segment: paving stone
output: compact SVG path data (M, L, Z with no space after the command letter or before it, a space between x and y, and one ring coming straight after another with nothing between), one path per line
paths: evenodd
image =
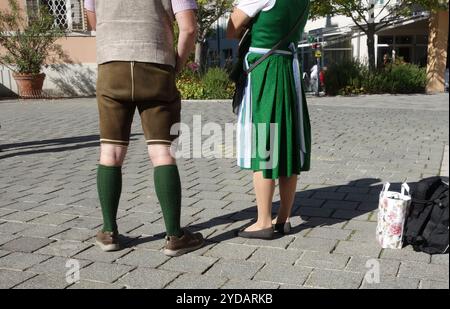
M1 217L0 220L17 222L21 222L24 223L45 215L46 214L41 212L25 211L17 211L17 212Z
M228 244L226 243L222 244L220 243L206 253L205 256L209 256L214 257L225 259L231 259L246 260L258 247L235 244Z
M431 260L431 256L428 254L421 252L416 252L412 249L413 248L409 246L400 250L388 249L384 249L381 255L382 258L399 260L402 261L414 261L418 262L429 263Z
M2 280L0 280L0 289L7 289L12 288L17 285L31 278L36 275L32 273L20 271L16 271L4 269L0 269L0 278L2 278Z
M49 214L45 216L40 217L30 222L34 224L57 225L60 225L64 223L72 220L76 218L78 216L61 214L57 213L59 214Z
M73 259L55 256L31 267L28 271L35 273L41 274L45 274L50 275L56 277L61 277L67 274L67 273L73 266L72 262L74 261ZM75 260L79 263L80 269L92 263L91 261L81 260Z
M211 267L205 274L208 275L228 278L231 279L249 279L253 278L256 273L262 268L264 264L259 262L254 262L238 260L220 260Z
M73 228L66 230L51 237L53 239L59 240L76 241L82 242L87 240L92 239L95 237L95 232L94 234L92 230L84 229Z
M355 210L358 206L358 202L346 201L331 201L331 200L324 203L323 208L328 209L350 210Z
M129 272L136 267L131 266L114 264L98 262L95 262L82 269L81 268L80 277L84 280L98 281L102 282L111 283L115 281Z
M67 257L71 257L84 250L92 246L91 244L85 243L74 242L72 241L60 240L52 243L45 247L44 247L37 251L37 253L49 255Z
M212 266L218 259L214 257L199 256L191 254L187 254L176 258L172 258L158 268L161 269L168 270L176 272L187 273L195 273L202 274Z
M228 279L221 277L204 275L192 274L183 274L177 278L166 287L169 289L217 289L221 287Z
M0 224L0 233L9 234L15 234L23 231L30 227L28 224L15 222L6 222L2 224Z
M351 233L351 231L347 230L323 227L315 227L308 233L307 237L312 237L329 239L344 240L348 239Z
M251 280L237 280L233 279L228 281L227 282L223 287L222 285L222 289L240 289L244 290L248 289L261 290L271 290L278 289L279 285L279 284L274 283L270 282L266 282Z
M286 283L291 284L302 285L308 277L312 270L312 268L310 268L299 266L295 266L276 264L267 264L258 272L254 278L254 280L267 281L277 283Z
M355 257L351 257L351 258L346 267L345 270L353 272L357 272L366 273L374 268L375 263L379 263L379 270L381 276L390 277L396 277L400 266L400 262L396 260L382 259L376 259L368 257Z
M66 228L57 226L47 225L43 225L29 224L27 229L19 233L23 236L28 237L49 238L52 236L67 230Z
M106 262L112 262L118 259L119 258L124 256L130 252L131 250L132 249L128 248L118 251L110 252L105 252L101 250L98 246L93 246L86 250L85 250L78 254L73 257L76 259L84 259L93 261Z
M3 250L23 252L31 253L41 248L47 246L50 242L51 244L52 240L42 238L22 237L11 241L1 246Z
M119 279L118 283L126 286L126 287L142 289L160 289L166 286L176 278L180 273L171 272L163 270L147 268L140 268L133 271L120 279Z
M300 257L303 252L299 250L286 249L276 248L260 247L254 252L248 260L256 262L262 262L268 264L274 263L279 264L293 265Z
M0 245L2 245L11 241L20 237L19 235L2 234L0 234Z
M442 254L438 255L432 255L431 258L431 263L436 264L444 265L448 266L449 264L449 255L447 254Z
M229 204L230 204L230 201L220 200L206 199L202 199L198 202L192 205L195 207L200 208L223 208Z
M363 256L374 257L376 258L380 256L381 249L374 239L374 243L367 243L351 241L340 241L333 253L338 253L353 256Z
M128 254L123 257L118 259L115 263L134 266L155 268L159 266L165 262L170 258L166 256L160 251L152 250L143 250L139 249L132 251Z
M318 208L306 207L300 207L296 212L296 214L301 216L316 217L324 217L326 218L331 216L334 211L333 209Z
M120 284L112 284L100 282L81 280L80 281L80 282L74 284L68 287L68 289L83 289L81 290L92 289L122 289L125 287Z
M398 275L399 277L412 278L441 281L448 281L449 275L449 268L444 268L439 265L429 264L417 262L406 261L401 263L400 268Z
M295 239L295 241L290 244L288 248L291 249L295 249L313 251L331 252L335 247L337 243L337 241L335 240L318 238L308 237L299 237Z
M404 278L388 277L385 276L380 278L380 282L378 283L365 280L363 280L363 283L361 287L363 289L417 289L419 285L419 280L417 279Z
M65 277L55 277L44 275L39 275L37 276L32 278L15 287L15 289L62 289L68 286L70 283L67 282Z
M331 254L322 252L318 252L306 251L301 257L294 265L316 268L324 269L328 269L343 270L346 266L350 258L349 256L337 254Z
M447 281L440 281L426 280L422 280L420 287L422 289L443 289L448 290L449 288L449 282Z
M332 288L335 289L355 289L360 287L363 279L363 274L343 271L333 270L314 269L305 284L306 286L327 288L328 289Z
M88 217L79 217L72 220L61 225L62 227L69 228L75 228L92 229L90 230L98 229L103 223L102 219L98 218Z
M0 259L0 268L12 269L17 270L25 270L30 267L41 262L50 258L50 256L45 255L25 253L18 252L14 252L1 258Z

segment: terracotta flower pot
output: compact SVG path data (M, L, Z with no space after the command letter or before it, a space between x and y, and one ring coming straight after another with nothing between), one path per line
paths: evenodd
M19 95L22 98L37 98L42 96L42 91L44 80L46 75L43 73L37 74L17 73L13 73L13 76L17 84Z

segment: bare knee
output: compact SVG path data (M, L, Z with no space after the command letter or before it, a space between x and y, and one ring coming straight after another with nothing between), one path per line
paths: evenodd
M102 144L101 146L100 163L101 165L110 166L122 166L127 151L127 147L114 145L110 144Z
M170 165L176 164L176 160L175 159L172 155L170 150L170 146L164 145L150 145L152 146L148 146L148 151L150 159L152 162L153 166L157 166Z

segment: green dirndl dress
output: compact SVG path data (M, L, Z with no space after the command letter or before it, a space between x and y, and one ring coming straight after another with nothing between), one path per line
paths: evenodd
M241 168L256 171L262 171L264 178L275 179L297 175L310 169L311 141L311 127L304 89L302 82L296 46L293 42L298 42L308 17L309 0L277 0L274 8L259 13L253 24L251 48L246 58L246 65L249 66L256 61L279 41L288 34L297 22L299 17L303 16L303 22L297 33L291 38L283 49L276 52L258 66L249 74L248 83L243 101L240 107L238 115L237 138L237 148L238 164Z

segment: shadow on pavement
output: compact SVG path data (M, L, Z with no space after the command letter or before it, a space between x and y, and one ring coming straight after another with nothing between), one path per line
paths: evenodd
M44 140L8 144L0 145L2 151L0 154L0 159L2 159L19 156L30 155L42 153L54 153L85 148L96 147L100 145L99 140L100 139L99 135L90 135L86 136L80 136L63 138ZM143 134L131 134L131 137L142 135ZM136 138L130 138L130 141L138 140Z

